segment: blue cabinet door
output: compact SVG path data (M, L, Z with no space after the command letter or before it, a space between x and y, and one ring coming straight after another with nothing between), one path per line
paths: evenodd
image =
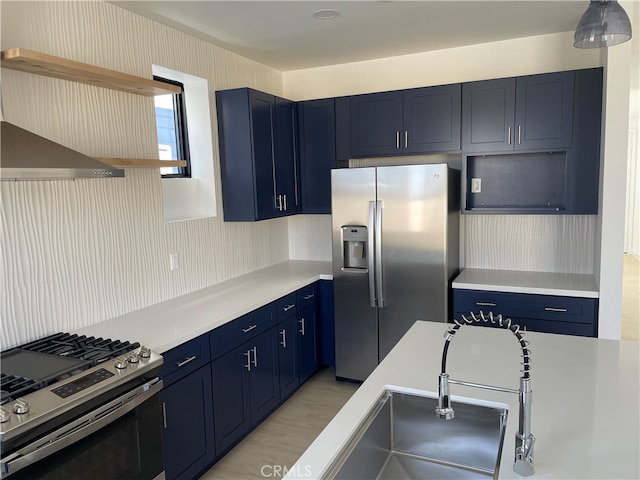
M287 398L299 387L298 364L297 341L296 328L296 316L292 315L278 324L278 353L279 373L280 395L282 401Z
M250 404L252 425L255 425L275 409L280 401L277 340L277 332L275 326L269 330L259 335L249 342L250 362L249 376L250 380Z
M510 151L514 148L513 143L515 104L515 78L499 79L465 83L462 87L462 125L461 129L462 141L462 151L467 152L489 152Z
M334 98L298 102L300 170L301 214L331 214L331 168L336 168L336 126Z
M194 477L214 461L215 455L214 430L211 377L210 366L208 364L164 388L160 394L163 410L164 425L163 434L163 453L166 478L171 480L176 479L190 479Z
M277 211L274 216L282 216L298 213L300 200L296 183L296 173L298 161L297 138L297 121L296 104L291 101L277 97L275 97L274 124L274 164L276 193L276 205Z
M297 342L298 356L299 378L301 384L310 378L317 370L319 366L318 325L317 327L317 310L315 305L301 311L297 315Z
M461 84L446 85L406 90L403 93L403 132L401 138L404 153L431 153L455 151L460 150L461 91Z
M250 393L250 385L249 370L251 366L250 349L248 344L242 344L211 362L211 369L213 396L216 455L221 456L250 430L251 426Z
M555 73L518 77L516 81L515 140L514 144L516 150L532 150L566 148L572 146L572 131L574 100L574 71Z
M350 154L355 157L394 155L402 152L401 147L402 125L403 117L402 112L403 106L402 91L387 92L354 96L350 98Z
M462 150L469 153L488 152L549 150L572 147L572 139L574 95L574 71L553 73L466 83L463 85L462 102Z

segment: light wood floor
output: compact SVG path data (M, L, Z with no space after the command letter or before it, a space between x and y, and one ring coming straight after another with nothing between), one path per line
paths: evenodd
M623 280L623 295L622 318L622 339L640 341L640 261L631 254L624 255Z
M200 478L204 480L224 479L233 480L244 480L272 478L281 478L285 466L290 468L357 389L357 384L336 381L333 368L324 368L303 385L297 392L215 465Z

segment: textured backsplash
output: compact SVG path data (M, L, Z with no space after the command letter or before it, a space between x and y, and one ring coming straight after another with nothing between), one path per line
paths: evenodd
M287 218L247 224L223 222L219 177L216 182L218 217L171 223L163 223L161 182L158 169L127 169L125 179L0 182L1 205L0 260L2 264L2 295L0 299L1 341L2 349L57 331L68 331L190 292L289 259ZM21 47L150 78L152 63L208 79L215 153L214 170L219 172L214 90L245 85L281 95L282 83L279 72L104 2L1 2L2 49ZM153 99L46 77L2 69L2 98L5 119L89 155L140 158L158 158ZM179 270L169 270L169 253L179 253Z

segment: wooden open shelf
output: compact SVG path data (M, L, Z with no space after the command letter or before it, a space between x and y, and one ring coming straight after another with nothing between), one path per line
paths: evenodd
M33 73L121 91L147 96L180 93L180 88L176 86L99 67L21 48L15 48L1 52L1 66L7 68Z
M115 158L101 157L96 157L96 159L115 167L124 168L174 167L185 167L187 163L185 160L170 160L148 159Z

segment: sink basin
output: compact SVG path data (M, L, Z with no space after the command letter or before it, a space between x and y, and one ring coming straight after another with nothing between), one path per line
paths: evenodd
M477 479L498 478L498 473L508 412L508 405L466 399L452 398L452 405L455 410L455 419L443 420L436 417L435 410L438 404L438 397L432 393L389 387L383 392L371 410L362 420L356 431L328 470L325 478L356 480L361 479Z

